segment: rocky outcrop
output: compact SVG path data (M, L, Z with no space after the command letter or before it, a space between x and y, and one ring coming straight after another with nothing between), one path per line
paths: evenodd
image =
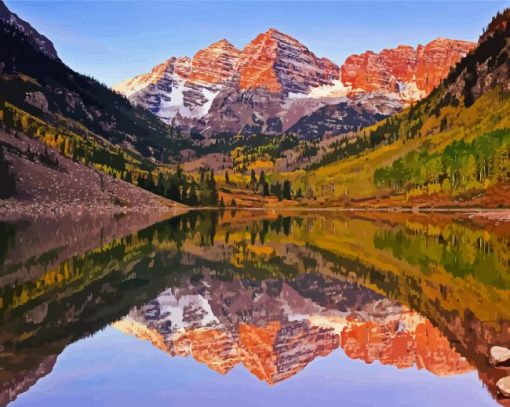
M28 390L41 378L49 374L53 369L56 362L57 356L53 355L50 355L45 357L30 369L21 370L14 375L4 374L3 369L0 370L0 405L5 406L16 399L18 395Z
M370 125L401 110L404 106L404 103L396 97L378 94L367 94L359 93L336 104L325 104L317 109L301 118L286 131L306 138L319 138L322 136L342 134L357 130Z
M492 365L494 366L498 366L510 364L510 349L504 347L498 346L493 346L490 350L490 360Z
M47 99L42 92L36 91L34 92L29 92L27 93L25 98L25 102L37 108L43 112L48 114L48 101Z
M350 358L361 359L368 363L376 361L395 366L402 369L414 366L420 369L425 369L439 376L458 374L467 372L473 369L468 362L452 349L447 339L425 318L413 312L409 312L388 320L384 323L354 323L342 332L342 346Z
M505 397L510 398L510 376L505 376L507 377L502 378L497 382L497 386L500 393L503 397Z
M226 40L221 40L204 49L197 52L193 58L182 57L178 58L172 57L163 63L155 67L150 73L137 76L118 85L115 89L129 97L132 101L145 107L168 123L179 124L186 124L190 119L202 117L209 111L212 101L228 79L233 75L233 70L238 58L240 51Z
M314 88L325 85L331 85L335 79L338 79L338 67L328 59L316 57L309 49L290 36L272 28L258 36L244 48L240 56L237 69L239 76L239 90L243 90L264 88L271 93L281 93L286 96L293 93L302 94L307 94Z

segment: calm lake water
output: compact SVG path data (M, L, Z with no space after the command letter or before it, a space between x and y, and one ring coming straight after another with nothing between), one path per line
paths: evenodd
M193 211L158 222L142 216L52 218L15 222L0 222L0 405L28 406L153 405L197 406L272 405L308 406L318 402L352 406L471 406L507 404L497 397L496 381L510 373L509 368L493 368L487 359L492 345L510 346L510 229L502 225L479 227L452 215L431 214L247 211Z

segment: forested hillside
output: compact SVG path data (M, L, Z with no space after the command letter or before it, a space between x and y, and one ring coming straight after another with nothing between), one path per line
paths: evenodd
M403 112L362 131L352 137L338 141L330 153L324 156L321 162L309 171L298 172L291 175L313 197L321 201L345 201L401 195L407 199L422 195L442 194L451 199L467 200L476 195L495 187L502 187L510 181L509 165L510 155L508 142L510 125L510 83L509 52L510 24L491 24L480 39L478 46L459 63L442 83L429 96ZM494 17L494 21L510 21L510 9Z
M175 170L165 164L180 161L180 150L191 146L192 140L180 136L178 132L141 107L134 106L125 98L92 78L74 72L58 59L43 52L29 35L35 33L47 43L52 43L34 30L22 31L15 25L0 19L0 123L1 127L9 133L26 135L42 143L66 158L181 203L217 205L217 195L214 184L207 184ZM24 147L7 142L10 137L3 137L0 141L6 153L2 157L0 175L4 181L1 190L2 198L17 196L15 186L16 178L14 161L18 158L34 163L41 163L41 157Z

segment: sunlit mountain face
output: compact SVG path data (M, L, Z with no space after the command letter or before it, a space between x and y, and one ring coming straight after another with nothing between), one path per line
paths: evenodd
M138 389L147 386L146 400L168 393L195 398L186 386L200 379L194 369L200 366L215 374L213 384L229 383L235 379L240 393L256 382L268 387L268 398L295 382L312 396L319 390L309 383L315 371L325 380L337 381L352 386L390 386L402 378L435 396L446 382L452 389L475 388L486 404L500 403L495 383L508 373L508 368L495 368L488 361L491 346L509 344L510 328L509 229L502 224L489 230L470 221L445 215L337 212L194 211L152 224L159 219L131 216L102 219L51 219L0 224L0 367L0 404L29 403L32 393L41 401L70 396L79 381L83 393L94 390L99 398L117 394L112 378L92 367L96 360L107 356L128 363L144 352L151 353L144 363L121 373L124 384L136 380ZM162 368L148 383L139 382L138 373L146 374L156 359ZM102 376L106 385L87 388L79 379ZM156 395L148 390L155 382L161 385ZM465 395L465 405L474 405L473 395ZM61 232L49 238L48 226ZM402 387L398 396L404 398L409 389ZM353 372L364 368L362 379ZM79 366L69 362L78 356ZM54 381L70 386L51 386ZM426 375L416 382L414 374ZM27 246L34 255L25 256ZM170 379L175 372L180 380ZM240 369L249 375L239 376Z

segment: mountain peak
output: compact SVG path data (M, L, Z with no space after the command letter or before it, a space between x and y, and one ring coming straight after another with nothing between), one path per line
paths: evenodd
M224 38L209 45L206 49L224 49L229 50L233 49L239 51L231 42Z
M187 128L207 124L207 128L219 131L253 131L271 116L270 131L283 132L304 114L310 112L327 99L332 103L340 97L349 96L351 100L371 94L378 95L371 103L377 104L387 96L389 101L386 107L377 107L376 114L387 115L409 102L423 98L445 77L451 67L463 57L475 44L466 42L439 38L417 48L407 45L402 45L376 53L371 51L349 57L341 68L326 58L318 57L299 41L273 27L259 34L240 51L226 39L222 39L199 51L179 69L176 62L159 65L152 75L142 76L117 89L149 109L167 122ZM371 120L375 117L371 111L367 115Z
M426 46L430 47L431 46L455 46L453 47L462 46L460 47L467 45L470 47L474 47L474 43L469 41L453 39L441 37L439 37L434 39L425 45Z
M206 48L197 52L192 59L191 64L191 74L188 79L192 81L209 84L218 84L223 83L232 76L232 73L241 52L232 44L227 39L222 39L212 44Z
M288 35L273 27L271 27L263 34L271 35L275 34L282 35Z
M338 67L326 58L318 58L305 46L292 37L274 28L270 28L265 32L260 34L243 49L239 61L240 89L258 89L263 88L272 93L282 93L287 95L291 93L307 94L312 87L331 84L333 80L338 79Z
M283 41L295 43L302 45L300 42L293 37L275 28L271 27L265 32L259 35L265 38L270 38L277 41Z

